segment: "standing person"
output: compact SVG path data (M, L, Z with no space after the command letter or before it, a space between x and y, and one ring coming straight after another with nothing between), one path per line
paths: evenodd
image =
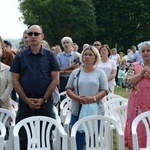
M132 45L131 47L131 51L128 55L128 61L127 62L131 63L135 62L135 55L137 51L136 48L136 46Z
M13 61L14 57L12 53L13 52L8 51L5 47L5 44L3 48L2 51L3 49L3 54L1 58L1 62L9 66L11 66Z
M110 49L108 45L102 45L100 49L101 61L97 64L94 66L98 69L102 69L105 73L107 77L108 83L108 88L111 93L114 93L114 89L116 84L115 79L116 74L116 70L117 70L115 61L109 58L111 54L111 53Z
M100 41L95 41L93 44L93 46L95 46L99 52L101 46L101 42Z
M135 62L143 62L141 54L138 50L135 54Z
M129 56L128 56L131 51L131 49L127 49L127 55L124 56L124 57L126 61L126 72L127 72L130 65L130 63L128 61Z
M119 85L118 81L118 77L119 65L119 59L120 57L118 53L117 54L117 49L116 48L112 48L110 58L116 62L117 69L116 74L115 80L117 85Z
M41 27L37 25L33 25L29 28L28 33L28 39L30 44L29 47L17 54L15 58L11 67L13 82L14 89L15 89L19 96L19 108L16 119L16 123L23 119L32 116L38 116L40 115L55 118L55 115L53 109L53 100L51 99L51 95L58 83L59 79L59 71L58 73L59 67L56 58L54 55L54 53L46 49L41 46L41 41L43 40L44 36L43 32ZM21 131L19 137L20 135L20 149L23 150L27 150L27 140L24 132L22 131Z
M85 44L84 43L82 47L83 51L86 47L90 46L90 45L86 43Z
M54 53L57 55L58 54L62 52L60 45L55 45Z
M80 58L80 53L78 52L79 48L80 47L76 44L78 43L74 43L72 44L73 50Z
M133 121L135 117L144 112L149 111L150 111L150 67L150 41L146 41L141 43L138 46L138 48L141 54L143 59L143 63L136 62L132 64L128 71L128 74L125 80L125 83L126 87L131 88L127 110L127 118L125 128L125 146L131 150L133 149L132 141L131 126ZM139 144L139 148L142 148L146 147L146 134L144 125L143 125L141 121L137 129L138 140Z
M72 99L71 116L71 126L73 126L78 120L80 118L85 117L89 115L95 115L98 114L98 104L96 103L102 103L101 99L108 93L108 85L107 78L105 74L102 70L96 69L94 67L95 64L99 63L100 59L100 55L96 48L93 46L89 46L82 51L81 56L81 60L83 64L84 62L84 67L80 69L76 69L72 72L70 76L67 84L66 89L68 96ZM83 149L85 142L85 137L84 133L77 132L77 140L76 138L77 144L77 150L83 150ZM80 111L81 113L83 109L88 115L80 116ZM79 108L81 106L82 103L81 112ZM78 117L79 114L79 118Z
M41 43L42 46L47 49L50 50L50 46L48 42L46 40L42 40Z
M5 50L6 50L12 53L13 54L13 58L14 58L17 52L17 50L15 50L12 46L11 42L10 42L6 40L4 40Z
M6 65L0 61L0 107L3 108L10 110L12 109L11 102L10 103L11 99L10 95L13 88L12 84L12 80L11 76L10 67L7 65ZM3 53L4 44L2 39L1 38L0 36L0 60L1 60Z
M70 73L76 68L79 66L75 64L74 64L70 66L70 62L72 57L77 56L79 56L74 52L72 50L72 44L73 42L71 38L69 37L63 37L61 41L62 45L62 46L64 49L64 51L58 54L57 55L57 59L61 70L60 71L60 77L59 92L61 92L65 91L65 87L69 78Z
M5 51L11 52L13 54L13 60L16 54L15 51L10 50L12 49L12 44L9 41L6 40L4 40L4 49L5 49ZM14 101L17 101L17 95L14 89L12 90L12 92L11 92L11 97ZM12 60L12 61L14 61Z
M23 36L23 50L29 47L28 33L28 29L26 29L25 31L24 29Z

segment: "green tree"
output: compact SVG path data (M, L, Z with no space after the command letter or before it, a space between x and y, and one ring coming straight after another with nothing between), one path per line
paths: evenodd
M149 0L132 0L128 1L124 0L104 0L106 1L101 0L97 1L98 0L93 0L94 5L96 10L97 23L98 29L98 34L97 38L101 40L103 44L104 43L108 43L111 47L114 47L117 42L118 48L122 51L123 49L126 53L126 49L131 47L130 46L134 44L135 45L141 41L145 40L149 40L150 28L150 11L149 9L150 5Z
M69 36L72 37L73 41L79 44L80 48L84 43L93 43L93 41L96 37L97 29L95 13L95 10L93 6L92 0L42 0L44 1L38 0L19 0L20 11L22 12L22 18L21 18L25 24L29 25L36 24L40 25L42 27L45 34L45 38L49 43L51 46L56 44L60 44L60 40L65 36Z

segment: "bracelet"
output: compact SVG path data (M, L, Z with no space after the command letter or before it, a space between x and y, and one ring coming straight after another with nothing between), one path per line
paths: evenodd
M93 97L93 101L96 102L97 102L96 97Z

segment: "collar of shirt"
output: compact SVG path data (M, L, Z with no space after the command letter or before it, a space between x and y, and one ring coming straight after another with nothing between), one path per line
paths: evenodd
M42 45L38 53L36 54L39 54L44 55L44 48L42 48ZM31 50L29 46L28 51L28 55L34 54Z
M63 53L62 51L63 55L68 56L73 56L73 53L75 52L71 51L70 54L66 54L64 50Z

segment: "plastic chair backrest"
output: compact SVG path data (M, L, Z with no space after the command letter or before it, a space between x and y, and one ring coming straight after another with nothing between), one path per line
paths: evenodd
M122 105L127 105L128 103L128 99L122 97L118 98L120 97L111 99L110 100L105 102L104 105L105 116L110 116L110 112L114 109Z
M13 131L14 139L14 149L16 150L20 150L19 143L19 137L18 133L19 133L21 127L25 127L24 128L27 134L27 138L28 144L27 146L28 150L51 150L50 141L50 136L51 130L53 130L55 125L55 130L58 130L58 132L62 138L62 150L68 150L68 137L64 130L63 126L56 120L52 118L43 116L32 116L34 117L29 117L25 119L22 120L16 124ZM59 142L58 144L60 144Z
M131 128L132 134L132 140L133 146L133 150L139 150L138 137L137 132L137 128L140 122L142 121L142 124L145 126L147 139L146 142L146 147L144 148L140 148L140 150L144 149L146 150L150 150L150 111L145 111L147 112L144 112L139 115L133 120Z
M65 118L66 118L68 112L70 112L71 106L71 99L68 97L66 97L60 104L60 112L61 122L64 123L65 122Z
M111 132L110 126L112 125L116 128L118 139L118 149L120 150L124 150L124 138L123 133L121 128L117 122L111 118L99 115L92 115L94 116L89 116L81 119L76 122L73 126L71 130L71 144L72 150L76 150L76 135L77 131L80 132L84 132L85 134L86 146L86 150L105 150L110 148L111 147L109 142L108 137L110 136Z
M127 105L124 105L120 106L114 109L110 112L110 117L117 121L121 127L123 132L124 132L125 125L127 116Z
M15 125L15 118L16 118L14 113L9 110L2 108L0 108L0 123L1 121L8 130L9 135L7 135L8 137L8 139L4 141L5 143L5 150L13 150L13 129Z
M3 123L0 122L0 149L3 150L4 150L4 140L6 133L6 128Z
M110 93L107 95L102 99L103 103L106 103L104 102L111 100L109 99L120 98L124 98L121 96L116 94Z

